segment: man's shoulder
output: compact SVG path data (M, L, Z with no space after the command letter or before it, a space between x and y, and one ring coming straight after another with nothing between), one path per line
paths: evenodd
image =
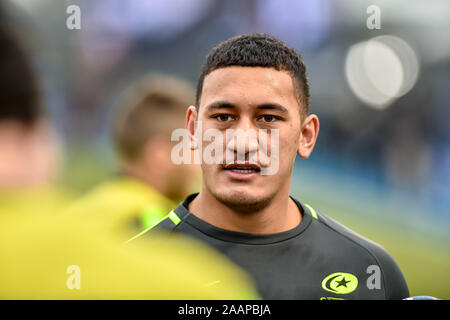
M311 233L313 238L322 244L327 242L329 247L334 247L341 246L340 249L344 250L349 246L356 247L369 254L375 258L380 255L382 256L388 254L386 250L378 244L370 240L344 225L322 211L317 210L312 206L294 199L298 205L302 208L304 214L311 216L313 218L311 224Z
M333 250L338 250L347 255L356 261L358 257L364 257L374 262L372 266L379 267L383 276L384 284L386 288L386 294L388 299L401 299L408 295L408 290L405 279L397 263L388 251L379 244L361 235L322 212L316 211L317 219L313 219L312 225L317 231L317 237L321 237L325 243L327 240Z
M326 214L321 211L317 211L317 222L322 228L321 232L328 233L328 232L336 236L345 239L363 248L368 249L377 248L381 249L385 251L380 245L373 241L365 237Z
M326 214L320 211L317 211L317 216L316 223L321 226L321 231L322 235L328 233L333 236L354 244L355 246L359 247L370 255L376 260L382 259L393 260L388 251L379 244L365 237L348 227Z

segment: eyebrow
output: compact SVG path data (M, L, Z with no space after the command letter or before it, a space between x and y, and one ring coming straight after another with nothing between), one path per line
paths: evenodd
M205 109L207 111L211 111L219 109L236 109L236 106L233 104L229 102L225 101L216 101L206 106Z
M224 109L237 109L237 108L233 103L226 101L217 101L210 104L205 107L206 111L210 111ZM277 103L273 103L272 102L268 103L264 103L257 106L256 109L261 110L272 110L279 111L279 112L287 114L288 113L288 109L281 105Z
M288 109L283 106L279 104L275 103L264 103L266 104L259 105L258 104L257 109L264 110L273 110L278 111L282 113L288 114Z

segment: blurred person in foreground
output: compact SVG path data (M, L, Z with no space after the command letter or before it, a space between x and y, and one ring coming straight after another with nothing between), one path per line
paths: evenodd
M109 235L89 232L74 219L63 221L56 219L34 217L27 219L17 216L13 223L0 224L0 299L154 299L234 299L260 299L248 276L240 269L223 256L199 243L183 238L161 240L156 237L145 243L120 246Z
M69 198L68 193L57 187L55 182L59 167L61 156L61 151L58 139L50 124L41 96L39 84L34 72L32 64L20 42L11 31L0 24L0 214L3 218L20 214L54 214Z
M248 34L227 39L209 52L198 81L196 105L189 107L186 118L186 126L191 148L200 151L201 144L206 151L212 144L211 139L205 139L206 134L215 132L215 155L220 154L216 162L202 161L202 185L200 193L190 195L153 228L135 237L133 241L142 241L163 230L172 234L185 234L200 240L223 253L252 276L262 297L268 299L402 299L409 296L408 288L401 271L393 259L385 249L357 234L318 210L290 196L291 175L296 156L307 159L313 150L319 131L318 116L309 113L309 86L304 63L298 53L277 39L263 34ZM240 137L226 134L231 129L240 130L245 142L240 145L235 142ZM262 157L255 159L261 148L268 150L269 162ZM266 147L261 143L262 135L261 130L266 130ZM254 139L248 139L243 133L257 132Z
M127 240L134 234L153 225L166 216L172 207L192 190L200 169L192 165L176 166L171 160L171 150L173 146L171 135L174 130L183 126L186 107L194 101L194 90L185 82L174 77L163 75L150 75L130 87L125 94L116 114L113 129L114 144L119 161L119 174L108 181L102 183L63 210L63 216L78 218L92 232L105 231L115 234L127 235L121 240Z

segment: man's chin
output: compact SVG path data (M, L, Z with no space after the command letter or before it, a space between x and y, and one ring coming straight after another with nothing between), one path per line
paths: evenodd
M212 192L212 193L216 200L238 213L247 214L257 212L263 209L269 205L275 195L255 195L255 192L251 193L244 190L227 190L224 192Z

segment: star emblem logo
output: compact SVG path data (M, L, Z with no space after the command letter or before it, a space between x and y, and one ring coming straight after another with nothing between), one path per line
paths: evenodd
M345 286L343 287L347 288L347 283L351 281L345 279L345 275L340 281L336 281L338 280L335 281L339 284L335 287L337 288L341 286Z
M329 275L322 280L322 288L327 291L338 294L348 294L356 290L358 286L358 280L356 276L350 273L344 272L336 272Z

